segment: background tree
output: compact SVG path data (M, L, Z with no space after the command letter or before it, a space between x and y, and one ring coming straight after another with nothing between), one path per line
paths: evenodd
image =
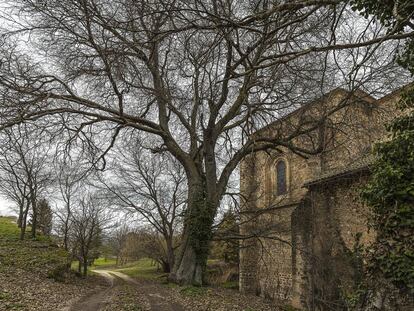
M230 210L224 213L222 218L220 222L217 226L214 232L213 240L211 250L211 257L213 258L222 260L226 263L239 264L239 241L238 237L240 236L238 225L238 220L237 216L234 211Z
M82 170L82 166L79 161L75 160L69 158L65 160L60 159L56 156L54 163L55 172L57 173L54 181L54 185L58 190L59 195L55 198L58 202L62 202L62 204L58 204L54 210L57 234L62 238L65 250L70 250L70 237L72 226L72 215L74 206L78 201L78 196L82 196L82 192L81 189L82 183L86 183L86 177Z
M112 251L116 257L116 265L122 265L126 263L123 250L125 249L127 241L128 234L130 230L127 226L123 225L113 231L111 235L109 240Z
M346 99L313 123L301 122L292 133L275 132L272 137L258 139L251 135L254 131L334 87L341 85L352 91L363 85L377 87L377 67L383 72L395 72L378 53L389 53L394 47L383 44L392 39L402 39L412 36L412 32L391 31L386 34L376 22L358 20L343 0L292 1L284 2L263 0L239 3L225 0L203 1L122 1L94 0L46 1L16 0L3 10L4 27L0 66L0 83L2 103L0 118L3 128L22 122L46 120L52 123L63 121L77 126L76 132L91 152L94 167L105 167L105 157L117 138L132 128L159 136L161 143L156 150L169 152L183 167L186 174L188 197L180 250L177 254L171 278L180 283L201 284L205 269L214 220L229 179L241 160L250 153L271 148L288 148L304 156L319 152L318 148L306 150L294 145L294 138L314 129L330 114L347 104ZM30 39L23 49L16 35ZM93 139L96 133L104 133L112 139ZM36 50L36 60L27 54L28 50Z
M29 214L30 214L31 236L35 239L38 226L39 213L37 205L40 198L45 192L51 183L50 172L48 168L48 159L50 155L50 145L46 145L47 133L41 130L37 131L35 128L25 124L22 124L14 128L6 130L2 132L2 153L0 160L1 177L3 182L0 188L5 196L17 204L19 208L18 224L21 229L21 239L23 239L25 234Z
M156 245L158 255L156 260L162 263L165 271L169 272L174 265L177 232L182 225L183 210L185 209L187 189L185 173L181 165L168 154L155 154L148 148L154 141L148 140L143 144L138 138L130 137L115 151L117 155L112 164L108 164L106 176L101 174L98 177L106 198L119 210L136 216L138 221L145 230L140 235L148 241L152 240ZM149 231L148 225L154 229Z
M39 228L43 235L47 235L48 236L50 235L52 231L53 217L53 213L51 207L49 203L46 199L42 198L41 197L37 203L38 212L37 215L38 220L37 221L38 228Z
M72 251L79 263L79 271L85 278L87 275L87 268L93 260L99 257L98 249L102 242L102 232L108 225L111 218L107 211L107 209L101 200L91 194L88 195L80 200L76 209L72 212L73 247Z

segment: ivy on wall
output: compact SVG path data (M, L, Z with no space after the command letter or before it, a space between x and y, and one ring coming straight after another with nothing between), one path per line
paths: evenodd
M412 111L396 119L388 128L391 136L389 141L378 144L375 149L376 161L373 167L373 174L371 180L363 191L362 196L366 203L372 208L373 215L371 226L377 231L377 238L370 251L370 270L378 271L400 288L407 289L414 292L414 168L414 114ZM401 109L414 108L414 87L406 92L399 103Z
M399 288L414 293L414 138L414 88L412 84L403 94L398 104L398 108L402 110L403 114L392 122L387 129L390 135L389 140L378 144L375 148L376 161L373 167L372 178L362 193L363 200L371 207L373 215L370 226L377 231L377 237L375 242L369 250L370 255L369 262L371 272L379 272ZM352 0L351 4L354 10L358 11L365 17L374 16L393 33L401 31L407 27L414 30L414 1L410 0L391 1L387 0ZM409 38L396 56L396 61L414 75L414 38Z

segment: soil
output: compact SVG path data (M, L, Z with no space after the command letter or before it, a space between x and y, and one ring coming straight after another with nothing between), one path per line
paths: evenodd
M124 292L128 289L140 290L140 295L137 296L145 297L147 301L141 301L141 303L134 306L135 310L168 311L185 311L184 307L178 303L166 300L167 294L166 289L162 288L159 284L151 284L151 282L147 282L134 279L120 272L108 270L95 270L93 271L107 280L108 288L90 293L73 304L68 310L71 311L86 311L109 310L114 310L118 309L116 305L116 297L114 297L117 292ZM128 301L124 301L124 303L128 304ZM129 306L123 306L124 308Z
M97 291L91 292L72 304L68 311L161 311L245 311L249 310L260 311L280 311L280 308L266 301L259 297L242 295L236 291L220 288L185 288L169 284L164 284L158 281L138 278L132 278L118 271L106 270L93 270L105 279L107 286Z

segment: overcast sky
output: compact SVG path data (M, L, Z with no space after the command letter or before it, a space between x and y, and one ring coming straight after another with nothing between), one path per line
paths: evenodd
M12 203L6 200L1 196L0 197L0 216L12 215L16 214L9 208L12 206Z

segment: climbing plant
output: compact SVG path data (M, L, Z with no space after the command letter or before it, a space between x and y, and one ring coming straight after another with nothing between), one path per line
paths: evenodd
M394 283L399 288L414 292L414 153L414 85L405 89L397 106L402 111L401 116L395 119L387 128L389 135L388 140L376 145L374 152L377 160L373 166L373 173L370 181L362 192L362 198L371 207L373 216L370 225L378 233L375 242L369 250L369 271L378 272ZM351 0L353 9L359 12L367 18L374 16L387 28L389 33L397 33L406 28L414 29L414 2L410 0L391 1L387 0ZM400 49L396 56L396 61L414 75L414 40L411 36Z
M370 250L370 271L378 271L400 288L408 289L414 292L414 170L414 113L411 111L398 118L387 127L390 133L390 139L375 146L376 161L373 167L373 174L371 180L363 191L362 196L366 203L371 207L373 214L371 225L377 233L377 238ZM414 108L414 88L412 88L402 96L398 107L404 111Z

